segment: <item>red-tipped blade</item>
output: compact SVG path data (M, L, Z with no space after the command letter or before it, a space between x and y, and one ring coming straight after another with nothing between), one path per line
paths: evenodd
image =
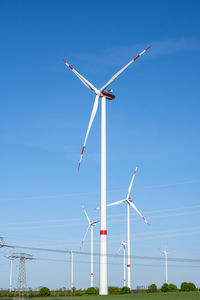
M99 99L99 98L98 94L95 99L92 111L90 118L89 124L88 127L86 134L86 136L84 142L83 148L82 148L80 160L78 166L78 171L79 171L82 159L86 144L89 133L93 122L97 111Z

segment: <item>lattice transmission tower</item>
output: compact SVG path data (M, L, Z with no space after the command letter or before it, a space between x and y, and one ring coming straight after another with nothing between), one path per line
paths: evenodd
M31 255L24 253L16 253L12 255L13 259L19 259L19 271L18 275L17 286L15 290L15 298L18 298L23 299L29 296L29 294L26 283L26 260L33 260L32 255Z

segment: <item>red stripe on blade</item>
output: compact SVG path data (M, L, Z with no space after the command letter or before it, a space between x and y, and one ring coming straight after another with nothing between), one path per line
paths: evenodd
M127 265L127 267L131 267L131 265Z
M107 230L100 230L100 235L107 235Z
M80 163L79 161L78 170L79 172L80 167Z
M132 60L136 61L135 60L140 57L140 55L138 55Z
M146 51L152 47L152 45L149 46L149 47L145 49Z
M74 69L69 65L69 67L72 71Z
M63 61L66 65L66 61L64 60Z
M85 146L83 146L81 154L82 156L85 148Z

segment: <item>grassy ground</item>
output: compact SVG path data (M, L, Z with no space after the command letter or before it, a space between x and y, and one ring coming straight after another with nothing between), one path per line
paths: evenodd
M32 300L68 300L69 298L75 300L100 300L101 298L105 300L109 299L109 300L113 299L122 300L169 300L200 300L200 292L172 292L170 293L165 293L145 294L141 294L121 295L99 296L83 296L77 297L79 296L67 297L53 297L33 298L29 298Z

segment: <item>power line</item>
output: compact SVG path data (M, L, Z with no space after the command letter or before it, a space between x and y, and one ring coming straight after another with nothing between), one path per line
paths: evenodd
M47 261L56 262L60 262L71 263L71 260L66 260L52 259L38 258L34 258L31 260ZM136 266L153 267L162 267L163 269L163 264L158 265L148 264L140 264L134 263L131 265ZM179 265L168 265L168 267L181 268L186 268L184 267L191 268L200 268L200 266L193 266L195 265L190 266L186 265L187 266ZM74 260L74 263L83 263L88 264L92 263L90 261L78 260ZM122 263L107 262L108 265L122 265ZM94 264L99 264L99 262L94 262Z
M4 244L0 246L2 247L13 248L13 249L17 248L20 249L24 249L36 251L40 251L66 254L71 254L71 250L67 250L51 249L46 248L30 247L27 246L13 245ZM200 263L200 259L182 258L169 258L168 261L179 262L192 263L190 262ZM145 256L141 256L131 255L130 257L134 259L148 260L163 261L163 258L161 257ZM90 252L86 252L76 251L73 250L73 254L74 253L78 255L90 255ZM107 254L108 257L113 258L123 258L123 255L113 254ZM94 253L94 257L95 256L101 257L99 253Z

